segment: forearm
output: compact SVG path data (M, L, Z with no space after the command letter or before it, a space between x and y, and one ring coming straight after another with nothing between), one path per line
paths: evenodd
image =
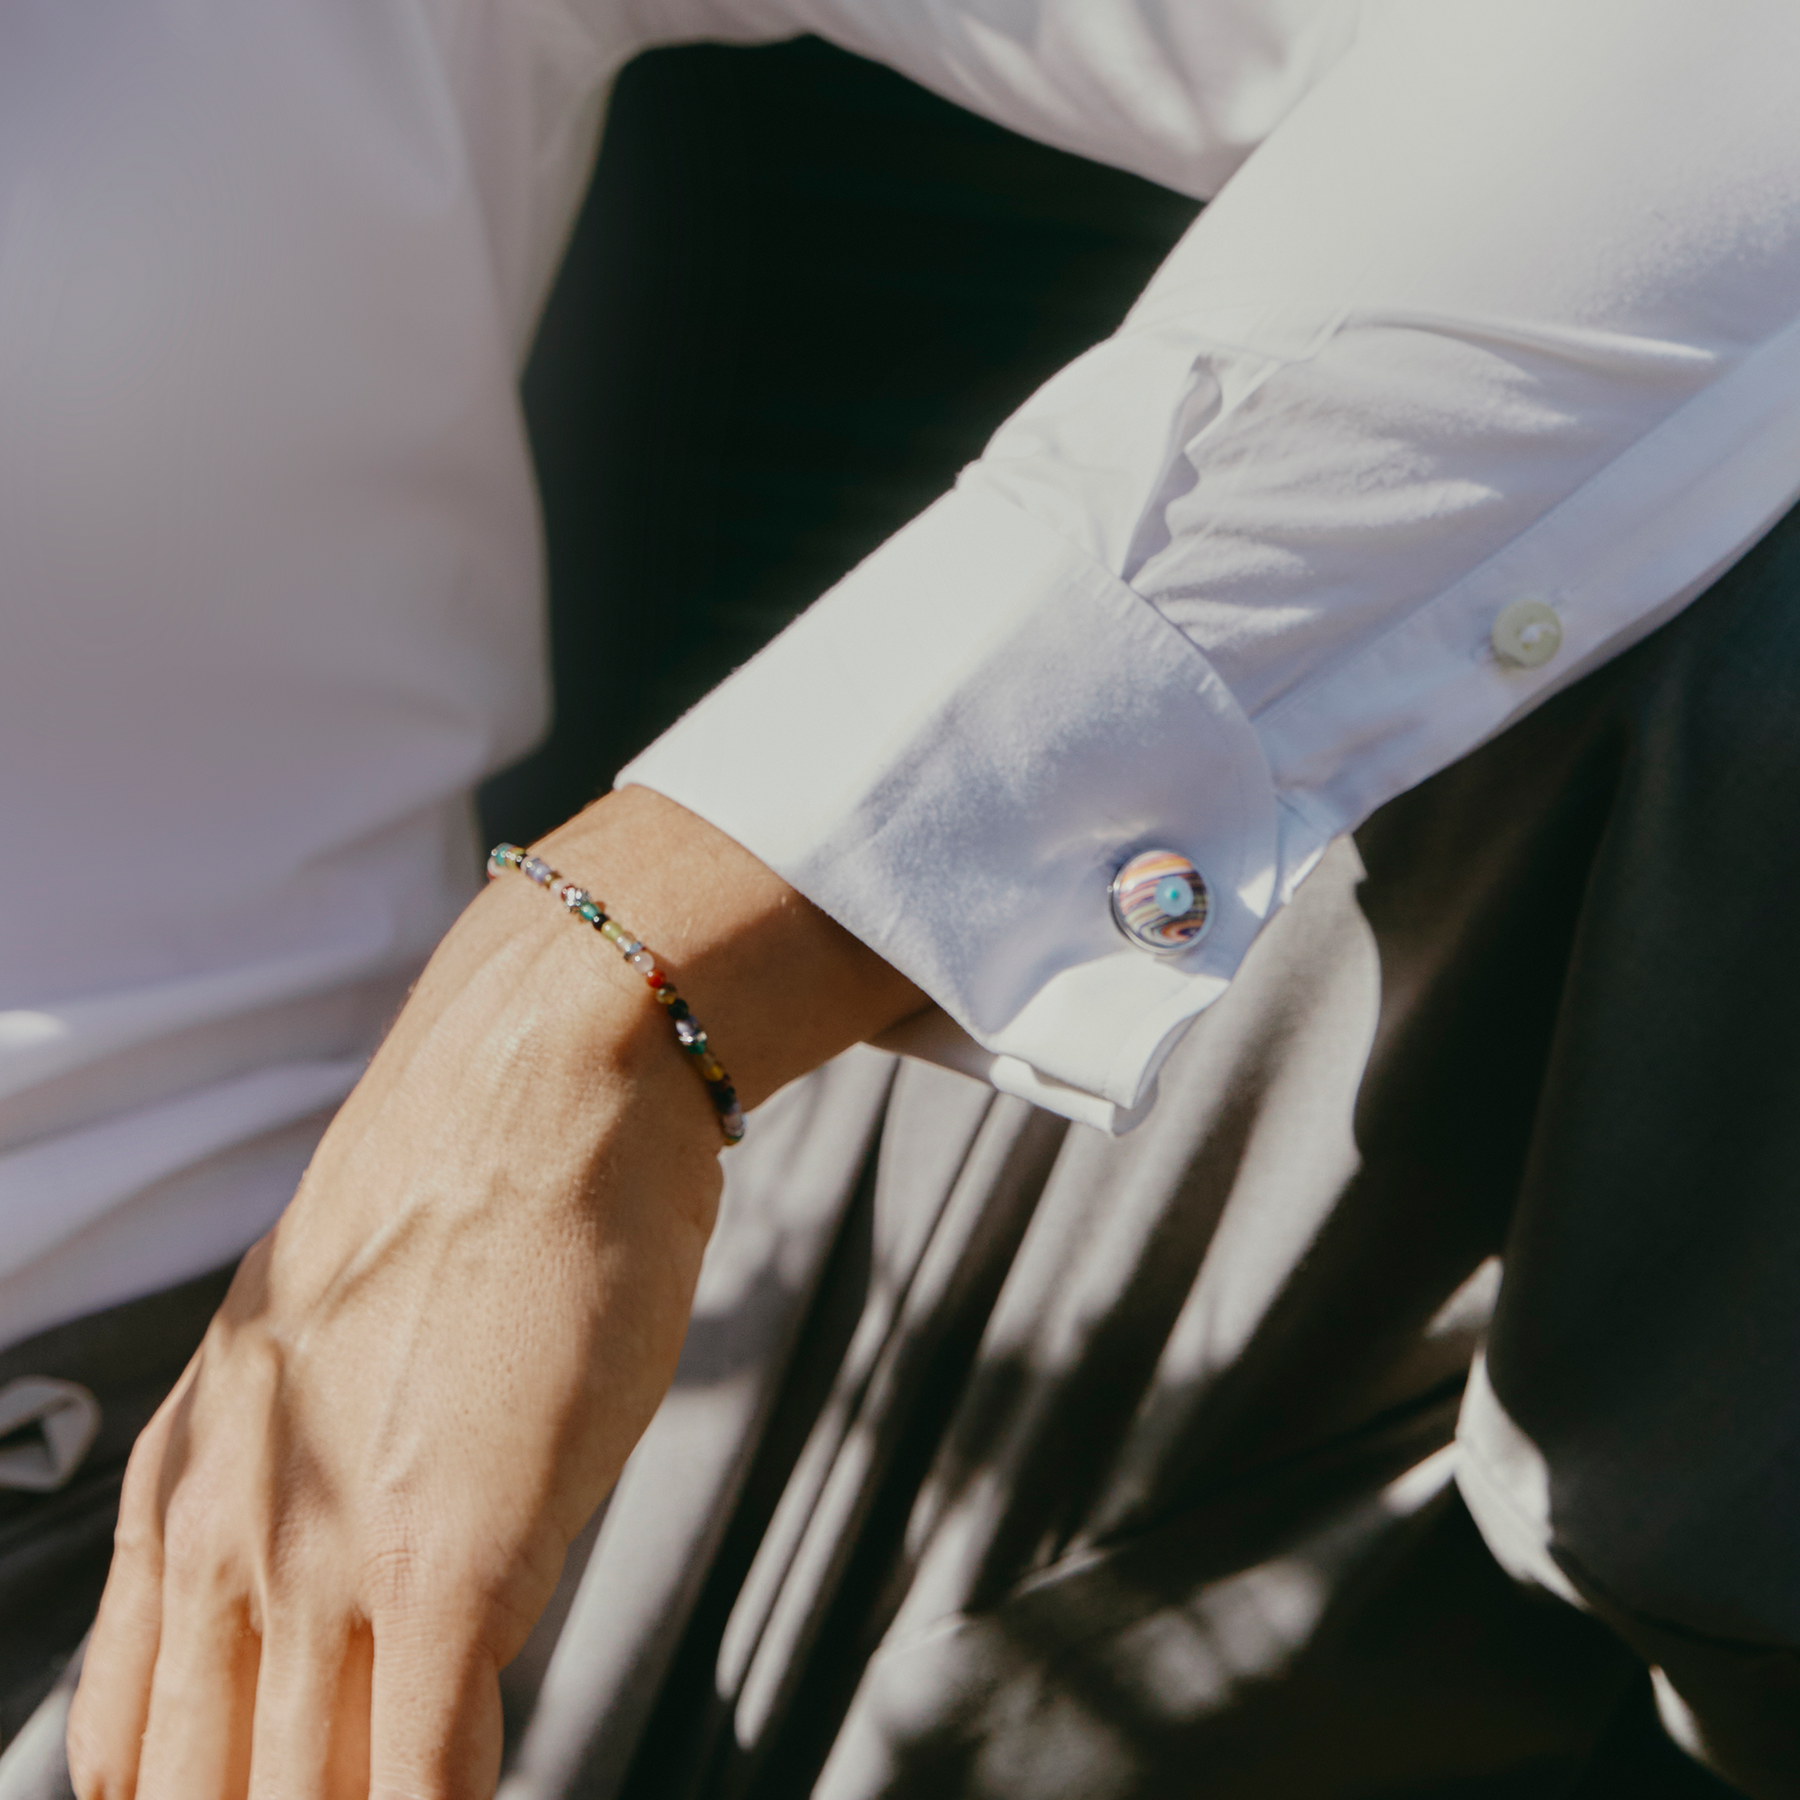
M748 1107L845 1048L879 1033L925 1004L925 998L910 982L717 829L655 792L634 786L599 801L546 839L539 852L607 902L607 909L647 942L694 1003ZM640 982L614 958L601 956L590 991L597 1012L611 1012L627 998L631 1017L653 1024L657 1045L669 1043L668 1027ZM519 883L500 882L470 912L470 923L501 903L523 925Z
M496 1156L536 1170L559 1195L585 1195L602 1175L605 1142L625 1125L656 1134L669 1163L704 1201L685 1211L707 1218L717 1184L717 1118L644 982L595 935L578 930L561 905L520 878L493 881L442 942L327 1144L326 1161L349 1154L380 1111L414 1104L425 1114L448 1107L480 1131ZM593 804L535 848L648 944L703 1021L746 1107L857 1041L873 1036L925 1003L915 987L721 832L648 788L629 788Z

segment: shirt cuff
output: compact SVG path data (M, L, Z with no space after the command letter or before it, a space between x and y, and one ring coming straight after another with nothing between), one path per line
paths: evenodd
M921 987L959 1029L917 1028L903 1046L1090 1124L1125 1130L1149 1102L1156 1070L1188 1021L1223 991L1273 905L1278 841L1273 781L1253 728L1205 656L1149 604L1054 531L1005 501L966 487L946 496L865 562L620 774L619 783L653 787L726 832ZM1112 923L1108 884L1124 860L1147 847L1181 851L1201 873L1214 903L1209 929L1194 949L1165 959L1131 945Z

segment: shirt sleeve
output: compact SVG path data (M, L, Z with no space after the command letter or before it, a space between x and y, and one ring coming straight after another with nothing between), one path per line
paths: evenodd
M1800 140L1791 129L1786 74L1800 52L1800 13L1769 0L1702 9L1668 0L1397 1L1361 7L1354 41L1229 179L1118 332L1049 383L1011 419L957 485L625 771L725 829L916 981L939 1005L909 1045L1088 1123L1125 1129L1152 1099L1155 1070L1188 1021L1221 993L1260 930L1336 836L1671 616L1757 539L1800 492ZM1196 947L1174 958L1148 956L1113 927L1107 887L1123 859L1149 846L1180 850L1205 877L1215 919ZM1523 600L1549 610L1551 655L1508 656L1504 617Z

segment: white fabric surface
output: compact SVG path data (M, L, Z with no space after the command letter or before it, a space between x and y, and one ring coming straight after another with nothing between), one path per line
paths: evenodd
M0 830L17 859L0 914L0 1343L225 1261L270 1224L410 977L479 879L465 793L480 774L530 745L544 712L537 523L514 375L590 158L600 88L636 42L616 11L345 0L24 0L0 10Z
M16 862L0 917L0 1344L223 1260L265 1228L403 986L477 880L466 793L541 729L544 700L538 530L513 378L585 176L607 83L648 42L819 29L1019 128L1205 195L1230 182L1124 330L1033 400L947 501L653 753L636 772L738 835L927 985L965 1034L940 1053L1081 1118L1121 1124L1184 1018L1205 1003L1329 837L1678 605L1781 510L1800 482L1794 399L1795 147L1779 94L1800 26L1775 0L1354 4L1218 0L342 0L20 0L0 14L0 821ZM1096 908L1121 842L1168 837L1204 853L1225 917L1190 963L1163 966L1121 951ZM855 664L874 734L806 683L834 637L902 642L927 605L935 629L878 695ZM1501 675L1481 651L1488 613L1525 583L1560 605L1570 641L1537 675ZM902 850L887 821L937 793L952 814ZM724 773L699 753L729 726Z

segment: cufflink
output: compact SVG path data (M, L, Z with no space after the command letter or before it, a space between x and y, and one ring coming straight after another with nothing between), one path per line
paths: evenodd
M1554 657L1562 645L1563 629L1559 616L1553 608L1540 600L1522 599L1510 603L1496 616L1489 637L1495 654L1501 661L1519 668L1538 668Z
M1192 947L1204 934L1211 920L1211 899L1206 883L1191 861L1180 853L1165 849L1151 849L1133 856L1115 873L1109 892L1112 916L1120 932L1135 945L1156 955L1175 955Z

